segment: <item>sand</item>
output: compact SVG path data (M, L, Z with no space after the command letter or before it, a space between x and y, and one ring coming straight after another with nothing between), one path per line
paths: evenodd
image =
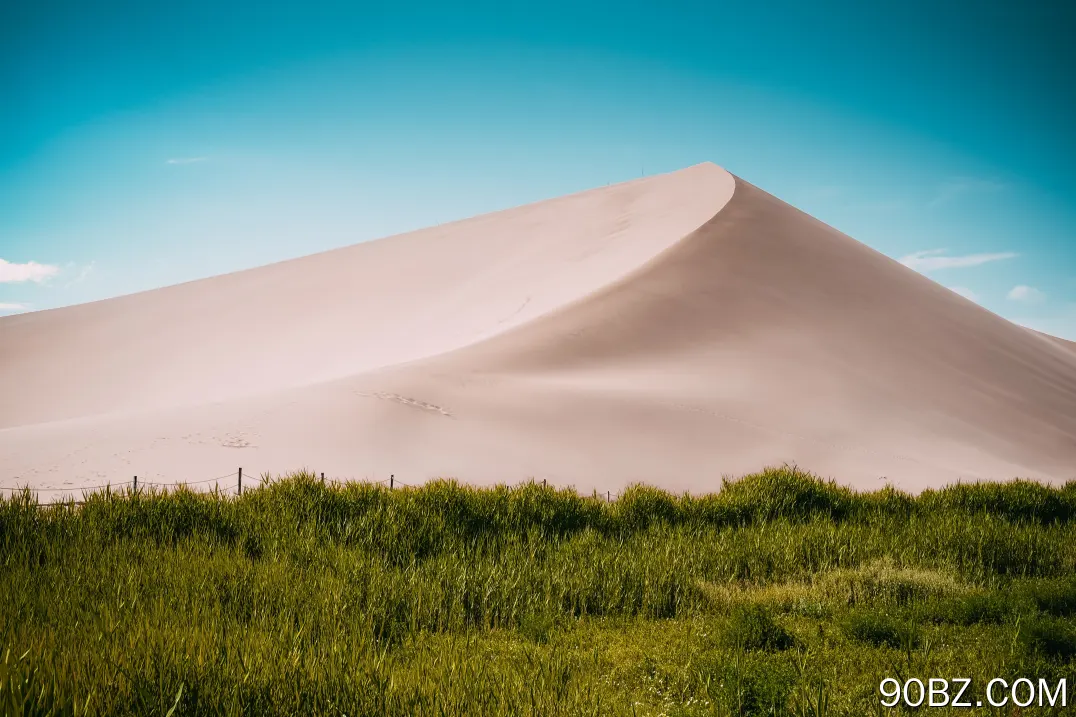
M445 476L480 485L533 479L605 493L641 481L677 491L705 492L719 487L721 478L788 462L851 486L872 489L889 482L910 492L958 481L1028 478L1055 483L1076 478L1076 352L1072 344L1016 326L709 163L690 168L259 268L90 304L0 318L0 486L30 485L47 498L136 475L144 482L201 481L243 469L247 475L307 468L337 479L421 481Z

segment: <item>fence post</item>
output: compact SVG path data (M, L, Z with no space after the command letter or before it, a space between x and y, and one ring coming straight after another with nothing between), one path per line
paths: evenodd
M546 479L543 479L543 487L546 487L547 483Z
M390 490L393 489L394 485L394 474L390 475Z
M321 472L321 482L324 487L325 481L325 476L324 472Z
M611 491L607 490L607 502L611 502Z
M135 493L137 494L138 488L138 482L137 475L135 475L133 479L133 488Z
M238 472L238 495L242 496L242 467L239 467Z

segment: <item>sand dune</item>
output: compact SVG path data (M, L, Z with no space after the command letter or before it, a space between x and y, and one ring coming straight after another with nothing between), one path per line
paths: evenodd
M1016 326L708 163L688 169L240 273L77 307L0 319L0 484L76 487L139 475L147 481L197 480L235 470L280 472L305 467L350 479L396 477L409 483L446 475L477 483L538 479L605 492L640 480L677 490L712 490L722 477L786 461L864 488L888 481L912 491L957 480L1031 478L1054 482L1076 478L1076 353L1069 344Z

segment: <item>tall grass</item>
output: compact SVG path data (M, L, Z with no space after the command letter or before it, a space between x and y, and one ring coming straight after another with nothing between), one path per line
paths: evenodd
M366 484L324 485L308 473L268 482L238 498L188 491L92 494L81 504L39 505L28 491L0 502L0 714L348 714L535 714L808 714L869 714L877 711L880 678L920 670L920 676L1053 676L1073 673L1072 622L1076 604L1076 483L1057 489L1020 481L999 485L960 485L912 496L890 489L861 494L786 467L728 482L716 493L692 498L637 485L613 503L535 484L479 489L444 481L394 491Z

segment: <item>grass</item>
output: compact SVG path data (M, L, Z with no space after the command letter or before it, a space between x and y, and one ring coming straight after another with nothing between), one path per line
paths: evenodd
M878 686L884 677L970 677L979 692L992 677L1076 681L1076 482L1057 489L1020 481L999 485L958 485L912 497L891 489L859 494L786 467L725 483L719 493L691 498L637 486L613 503L535 484L479 490L444 481L402 490L359 484L325 486L308 473L266 483L237 499L195 492L95 494L80 505L39 506L28 492L0 502L0 715L787 715L794 716L898 714L880 708ZM1066 714L1068 709L1047 707L1018 714ZM983 709L954 713L1017 714Z
M876 647L905 648L914 648L920 645L919 631L914 623L893 616L885 612L868 609L860 609L852 612L846 617L842 625L845 634L852 640Z

